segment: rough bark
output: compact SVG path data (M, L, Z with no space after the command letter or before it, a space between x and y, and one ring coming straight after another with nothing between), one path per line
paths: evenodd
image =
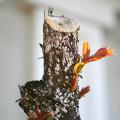
M51 119L58 120L80 120L79 109L79 101L78 92L79 92L78 88L73 92L70 91L70 84L73 77L73 68L76 62L77 62L78 54L78 32L79 28L78 24L71 19L67 18L63 16L53 16L52 14L48 15L49 14L45 15L43 30L44 36L42 50L43 48L44 68L44 73L43 80L37 81L33 81L27 82L24 86L20 86L21 98L19 101L19 105L22 107L29 117L35 113L36 108L39 108L41 111L41 113L46 112L50 112L53 114L52 115Z

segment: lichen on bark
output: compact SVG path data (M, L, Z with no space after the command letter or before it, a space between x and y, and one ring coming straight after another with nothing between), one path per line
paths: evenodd
M19 101L19 104L27 115L29 116L29 118L33 117L33 120L48 120L49 118L48 117L40 119L34 119L37 118L36 111L36 109L39 108L41 114L46 112L50 112L52 117L50 119L57 120L80 120L79 107L79 100L78 91L79 93L78 86L75 91L71 92L69 88L70 88L70 83L73 77L73 69L75 64L76 64L78 56L78 32L79 28L78 23L73 20L63 16L54 16L51 14L45 14L44 18L43 33L43 45L42 50L43 48L44 68L44 72L43 79L39 81L31 81L22 86L20 86L20 89L21 97Z

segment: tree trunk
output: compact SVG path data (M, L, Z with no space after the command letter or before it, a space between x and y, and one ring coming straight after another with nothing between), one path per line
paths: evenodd
M78 88L73 92L70 91L70 84L73 77L73 68L78 58L78 33L79 27L77 23L71 19L67 18L63 16L54 16L51 14L45 14L44 18L44 23L43 30L44 36L42 50L43 48L44 68L44 73L43 80L39 81L32 81L27 83L23 86L20 87L21 97L19 104L22 107L29 117L34 116L33 113L35 113L37 107L42 112L40 113L50 112L52 115L51 119L58 120L80 120L79 109L79 101L78 92L79 92Z

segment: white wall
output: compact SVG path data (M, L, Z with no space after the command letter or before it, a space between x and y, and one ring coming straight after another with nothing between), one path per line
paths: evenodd
M105 33L107 40L104 42L107 44L111 47L114 48L114 55L110 60L106 61L107 80L107 87L108 103L109 103L108 108L109 112L108 110L109 118L107 119L112 120L119 120L120 118L120 93L119 95L120 87L120 18L116 25L116 28L112 30L107 32L106 30L106 35ZM119 12L120 14L120 11Z
M23 112L15 101L20 97L18 88L18 84L22 84L26 82L27 81L32 79L32 73L33 53L33 49L32 44L33 40L32 25L32 19L31 15L27 15L27 16L22 13L15 1L9 1L9 3L7 2L0 4L0 120L25 120L26 118L25 114Z

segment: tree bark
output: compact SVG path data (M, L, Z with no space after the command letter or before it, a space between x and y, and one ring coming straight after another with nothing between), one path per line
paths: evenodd
M52 115L51 119L58 120L80 120L79 107L79 101L78 92L79 92L78 88L73 92L70 91L70 84L73 77L73 70L74 66L77 61L78 57L78 32L79 28L78 24L74 20L67 18L63 16L54 16L51 14L45 14L44 19L43 32L44 36L42 50L43 48L44 67L44 71L43 80L37 81L33 81L27 82L24 86L20 86L21 98L19 101L19 105L22 107L29 117L35 113L36 108L40 109L41 113L45 112L49 112L53 114Z

